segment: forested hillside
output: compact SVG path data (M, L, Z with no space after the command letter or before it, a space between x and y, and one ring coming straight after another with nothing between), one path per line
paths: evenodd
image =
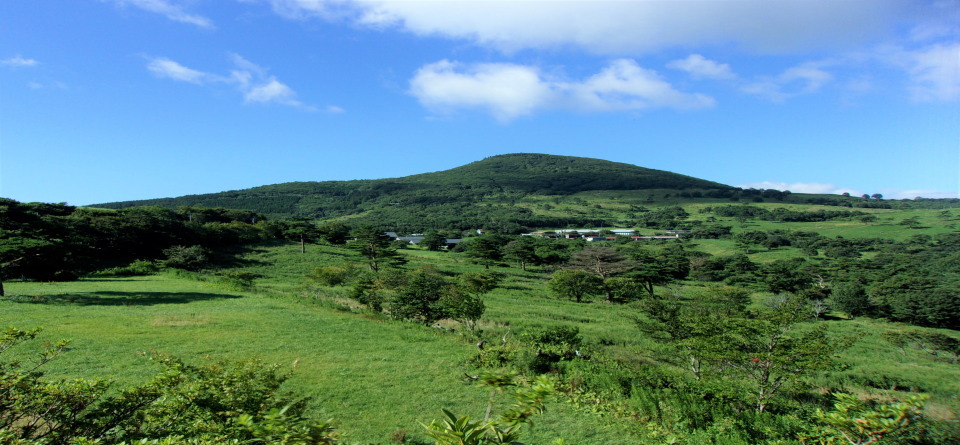
M273 217L347 218L381 226L409 226L420 220L418 231L428 228L466 228L484 224L493 219L505 221L523 226L541 226L588 223L585 218L567 217L542 218L529 210L511 206L518 200L530 195L568 195L595 190L657 190L711 192L729 196L732 189L728 186L673 173L595 159L535 154L514 154L496 156L450 170L392 179L288 183L220 193L96 205L106 208L154 205L170 208L181 206L197 206L247 209ZM403 216L400 212L414 215Z
M446 171L389 179L287 183L219 193L147 200L99 204L94 207L118 209L139 206L157 206L174 210L180 207L217 207L249 210L274 219L303 218L335 220L352 225L368 225L387 230L422 232L432 229L466 230L487 227L503 232L518 233L535 228L592 225L630 225L642 204L671 202L677 204L700 202L773 202L819 204L845 207L886 208L923 205L925 201L908 203L884 201L867 197L795 194L776 190L745 190L674 173L596 159L538 154L512 154L496 156ZM619 204L583 210L585 203L598 193L617 198L623 203L631 203L632 207ZM564 210L563 202L574 204Z

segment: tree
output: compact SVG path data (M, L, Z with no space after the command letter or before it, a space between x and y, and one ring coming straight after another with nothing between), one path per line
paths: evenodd
M852 319L858 316L866 314L871 310L871 305L864 286L859 282L853 281L838 284L831 293L830 300L834 308L845 313Z
M776 260L761 267L760 272L763 277L763 282L769 292L776 293L781 293L786 292L795 293L807 287L813 282L813 276L801 267L806 263L802 258L794 258L787 260Z
M485 268L489 269L490 265L495 263L503 258L503 253L500 248L505 244L500 236L496 235L485 235L469 239L466 243L466 255L479 261Z
M675 245L656 254L643 249L635 249L629 253L632 261L630 276L640 282L649 295L654 295L654 285L662 285L685 278L690 273L690 262L679 245Z
M393 239L384 233L370 226L364 226L357 229L353 232L355 239L349 246L364 256L369 267L375 272L379 272L383 263L394 264L402 264L404 261L397 252L396 248L392 244Z
M432 230L427 232L424 236L424 238L420 241L419 245L431 251L440 251L446 244L446 237L442 235L439 231Z
M690 370L696 380L700 380L711 366L718 372L723 368L722 361L727 353L728 341L725 337L740 318L746 317L745 310L750 301L750 292L742 288L727 286L714 286L697 295L693 301L686 303L674 299L652 298L643 301L641 308L643 316L636 319L637 327L652 338L671 348L671 352L664 356L664 360L673 362Z
M478 294L473 293L459 286L448 286L444 290L441 296L440 303L447 317L457 321L471 331L475 330L478 321L485 311L486 306Z
M458 276L459 285L468 292L475 294L484 294L491 291L497 287L504 278L502 273L486 271L484 272L467 272Z
M425 425L426 433L438 445L523 445L519 440L522 426L531 423L531 417L543 413L545 399L555 392L555 383L542 376L537 377L530 387L516 387L513 404L496 418L491 418L495 395L508 387L515 386L512 376L484 374L477 379L492 387L491 394L483 421L472 421L468 415L460 417L446 409L441 410L445 418L440 421L434 420L429 425Z
M883 195L879 193L875 193L871 195L872 198L877 200L881 200L883 197Z
M503 252L505 257L517 261L521 270L526 270L527 264L531 264L539 262L539 257L537 254L537 249L540 239L529 236L524 236L510 242L504 246Z
M173 246L163 251L167 258L164 263L169 267L194 271L198 271L208 264L209 258L209 251L202 246L196 245L191 247L181 246Z
M645 291L643 284L633 278L625 277L614 277L607 280L607 288L611 298L610 302L622 303L638 299L641 293Z
M606 288L606 282L608 278L628 271L636 267L636 263L629 260L615 249L610 247L596 246L588 246L572 255L567 267L571 269L580 270L594 275L600 279L600 284L608 299L612 299L609 289Z
M838 352L850 346L855 338L831 339L826 333L826 325L819 325L811 329L797 329L797 324L806 318L805 301L802 297L793 296L778 309L760 314L755 317L739 319L724 334L724 342L727 352L723 360L729 372L741 376L749 382L756 401L756 411L764 412L775 397L784 390L796 385L806 376L814 372L829 369L835 366L835 357Z
M349 227L342 223L338 222L327 222L316 227L316 232L319 237L320 238L331 244L338 245L345 244L350 235L350 231Z
M451 284L442 276L436 273L426 271L422 269L418 269L409 273L405 284L399 288L389 306L391 315L396 318L406 320L418 321L424 324L429 324L447 317L446 307L441 301Z
M320 235L320 232L316 226L306 218L295 218L286 222L283 234L286 239L300 242L301 248L301 253L305 253L305 244L309 242L316 242Z
M597 276L581 270L569 269L556 271L547 285L553 293L562 298L569 298L579 303L583 301L584 297L595 294L601 291L603 286L602 280Z

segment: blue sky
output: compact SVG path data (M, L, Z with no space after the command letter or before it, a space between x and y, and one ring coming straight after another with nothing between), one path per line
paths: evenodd
M819 193L883 193L887 198L956 197L960 194L960 26L960 3L953 1L891 0L503 1L263 0L13 0L0 2L0 196L23 201L66 202L76 205L224 191L285 182L387 178L444 170L499 154L524 152L593 157L685 174L731 185Z

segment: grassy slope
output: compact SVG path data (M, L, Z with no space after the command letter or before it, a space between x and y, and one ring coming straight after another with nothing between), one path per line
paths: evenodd
M287 389L313 398L321 418L333 418L354 441L386 443L390 434L399 429L419 435L419 423L429 423L443 406L460 413L482 416L488 394L482 387L464 384L462 377L475 346L449 334L417 325L373 320L357 315L288 299L213 289L198 282L164 276L123 279L89 280L71 283L8 283L8 293L20 302L0 301L0 325L24 327L45 326L44 340L73 339L72 350L47 366L51 376L74 377L114 376L123 385L147 379L156 369L139 351L154 350L201 362L257 356L271 363L298 363ZM554 402L527 437L539 444L562 436L570 443L614 443L624 431L599 419L579 414L569 405Z
M7 291L19 301L33 301L32 296L58 297L53 304L0 301L0 325L46 326L45 339L73 338L75 347L48 369L58 376L87 376L114 375L126 383L149 377L155 368L135 352L150 349L177 354L189 360L240 359L254 355L275 363L299 362L288 389L316 398L320 416L335 418L354 441L383 442L397 428L418 434L419 424L436 417L441 406L480 417L487 392L460 380L475 347L457 336L414 325L378 321L366 315L338 310L328 297L344 295L343 288L308 288L303 276L315 266L355 261L353 254L341 249L308 245L307 255L299 255L299 245L260 246L245 253L239 268L260 274L259 293L241 293L212 288L202 283L165 276L125 279L88 280L74 283L7 283ZM528 328L564 324L578 327L591 348L602 348L624 360L650 360L646 352L653 346L633 328L631 307L596 302L580 304L552 299L545 288L545 275L512 268L498 268L508 275L503 287L488 294L484 328L492 333L519 332ZM863 339L843 356L847 370L819 378L819 385L882 396L892 393L890 387L934 392L930 406L941 417L957 416L956 394L960 392L960 367L912 350L905 357L881 340L880 333L898 326L875 320L827 320L834 333L864 333ZM813 230L852 238L881 236L896 239L947 232L951 223L931 210L892 211L876 210L881 219L871 225L838 221L827 223L791 223L718 221L741 230ZM537 444L562 436L570 443L621 443L624 429L556 402L528 438ZM426 264L448 273L482 269L453 254L408 250L412 267ZM697 240L698 249L721 254L736 251L731 240ZM752 254L756 262L800 254L793 248ZM925 228L911 229L896 223L909 216L919 216ZM694 218L706 217L689 208ZM278 297L280 293L301 297Z

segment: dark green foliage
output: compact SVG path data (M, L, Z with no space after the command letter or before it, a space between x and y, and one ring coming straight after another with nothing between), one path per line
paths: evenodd
M787 260L779 260L766 264L761 267L759 272L762 276L763 283L767 290L773 293L789 292L794 293L806 288L810 286L813 282L813 275L808 271L803 268L805 262L802 258Z
M169 267L194 271L198 271L208 264L209 260L209 251L202 246L197 245L188 247L177 245L164 250L163 252L166 256L165 264Z
M833 308L845 313L851 318L867 314L871 311L872 307L868 298L865 288L862 283L855 281L841 283L836 285L832 291L830 300Z
M503 249L505 245L510 242L510 239L504 236L489 234L466 239L462 248L466 255L474 259L479 263L484 265L486 269L504 258Z
M741 221L749 219L758 219L767 221L790 222L818 222L865 216L863 212L858 211L836 210L795 211L784 208L776 208L771 210L749 205L729 205L725 206L707 207L701 209L701 213L712 213L718 216L736 218Z
M322 285L329 286L336 286L344 284L354 276L357 272L351 267L335 266L331 265L314 268L307 276L310 279Z
M362 255L372 271L379 272L383 264L394 266L404 263L403 258L398 254L396 249L392 244L393 239L381 231L370 226L365 226L355 229L353 233L355 240L348 245L353 249Z
M553 273L552 277L547 285L553 293L559 297L573 300L577 302L582 302L585 298L603 291L603 281L598 276L582 270L570 269L568 270L559 270Z
M461 230L481 228L494 229L502 233L518 233L526 227L556 227L601 224L597 219L572 216L558 217L537 215L528 209L510 205L518 199L530 194L567 195L594 190L690 189L720 191L733 190L728 186L673 173L595 159L535 154L512 154L492 157L450 170L392 179L329 182L298 182L259 187L246 190L141 201L100 204L99 207L112 208L151 205L172 208L197 206L248 209L279 219L301 216L315 218L336 218L355 215L357 224L373 225L379 229L418 232L441 227Z
M337 222L330 222L319 225L316 229L318 237L331 244L338 245L345 244L350 235L350 228L344 224Z
M258 213L239 210L189 208L178 211L157 207L129 208L116 211L73 207L59 204L21 203L0 197L0 274L39 280L70 280L94 271L125 266L136 260L150 261L164 258L164 250L177 246L200 246L220 248L262 241L271 237L267 224Z
M435 230L432 230L427 232L424 236L424 238L420 241L419 245L431 251L438 251L445 247L446 243L447 237L443 236L440 232Z
M439 303L443 310L443 315L448 318L458 321L470 331L475 330L477 322L486 310L486 306L478 294L458 286L449 286L444 289Z
M641 214L637 224L642 227L661 229L677 229L686 228L687 226L684 222L689 215L682 207L676 206L673 207L663 208Z
M683 249L679 244L674 244L657 253L641 248L632 248L627 251L633 264L628 276L643 284L643 288L650 295L654 295L654 285L660 286L678 280L686 278L690 271L690 262Z
M447 317L447 309L441 301L451 285L444 277L438 274L420 269L409 273L404 284L397 290L389 306L390 313L395 318L420 322L424 324L429 324Z
M126 266L110 268L95 272L93 276L111 276L115 277L132 276L140 276L149 275L160 271L161 267L157 262L142 260L138 260Z

